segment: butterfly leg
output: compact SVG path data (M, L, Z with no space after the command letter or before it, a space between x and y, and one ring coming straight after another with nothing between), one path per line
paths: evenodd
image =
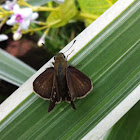
M76 108L73 101L71 101L71 104L74 110L76 110Z
M71 102L71 105L75 111L76 109L76 108L73 101L71 99L69 91L66 97L66 100L69 102Z

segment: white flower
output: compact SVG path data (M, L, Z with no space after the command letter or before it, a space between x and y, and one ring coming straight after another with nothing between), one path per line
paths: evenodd
M1 7L7 10L13 10L14 5L16 5L16 0L12 0L14 1L6 1L5 4L1 5Z
M34 12L36 13L33 13L31 8L25 8L19 9L21 8L17 5L15 5L13 11L14 13L9 20L7 20L6 24L9 25L13 25L18 23L19 24L19 28L25 30L27 30L29 26L31 21L35 20L38 16L38 13Z
M4 34L0 34L0 42L3 41L7 40L8 38L8 36Z

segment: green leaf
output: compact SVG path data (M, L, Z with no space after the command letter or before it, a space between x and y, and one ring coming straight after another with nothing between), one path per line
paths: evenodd
M50 25L54 24L54 25L50 27L55 27L55 28L63 26L68 23L69 20L74 17L77 13L77 9L75 5L74 0L65 0L64 4L60 4L59 8L58 6L58 11L54 11L50 13L49 17L47 19L47 24Z
M22 85L28 78L35 73L35 70L21 61L14 57L9 54L1 49L0 50L0 79L3 79L9 82L18 86Z
M107 138L105 139L108 140L131 140L129 139L134 140L138 140L140 137L140 118L139 120L140 112L140 100L127 114L122 117L120 121L115 124L111 130Z
M57 105L51 113L47 113L49 102L43 100L34 94L30 94L32 89L32 83L36 76L37 76L48 67L50 63L48 63L43 67L23 85L6 101L1 105L0 110L1 114L0 118L1 122L0 131L1 140L5 140L10 138L15 139L28 139L32 140L39 139L59 139L63 140L68 139L80 139L84 137L84 139L93 138L99 138L117 122L140 98L139 90L140 78L140 54L139 56L140 48L140 31L139 21L140 17L139 12L138 1L123 4L127 7L127 9L123 8L119 11L122 1L119 1L117 6L115 5L112 7L100 17L77 37L75 45L70 49L74 51L70 54L73 55L78 52L69 62L76 67L92 79L93 85L93 91L85 98L80 100L76 100L75 103L77 111L73 110L69 104L65 102ZM117 14L114 16L112 11L116 10ZM62 51L64 52L72 45L70 45ZM21 99L24 94L29 94L25 97ZM107 16L112 12L112 16ZM90 133L86 135L89 131L95 133Z
M86 21L85 22L85 25L88 26L90 24L98 17L103 13L117 1L117 0L112 1L110 0L85 0L87 1L83 0L78 0L78 3L81 11L84 15L95 19L86 18L82 20Z

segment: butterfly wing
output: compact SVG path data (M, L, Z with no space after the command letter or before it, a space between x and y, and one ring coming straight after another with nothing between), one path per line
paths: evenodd
M33 83L33 89L35 92L36 93L40 96L45 99L48 99L49 100L51 96L52 92L53 82L54 72L54 68L52 67L47 69L36 78Z
M58 102L60 102L60 95L58 90L58 86L56 80L56 78L54 72L54 68L52 67L47 69L35 79L33 83L33 88L35 92L36 93L43 98L46 99L50 100L50 103L48 111L49 112L55 107L55 103Z
M72 102L74 99L75 98L81 98L87 95L92 89L92 84L90 79L84 74L80 71L74 67L70 66L68 66L67 71L66 77L67 81L67 83L69 90L70 95Z
M49 113L55 106L55 103L58 102L60 102L60 98L61 98L59 93L58 86L56 79L56 77L54 74L53 82L54 80L53 85L52 91L51 95L50 102L48 110Z
M68 94L66 96L66 100L71 103L71 104L74 110L75 109L76 111L76 108L73 101L70 96L70 91L68 91Z

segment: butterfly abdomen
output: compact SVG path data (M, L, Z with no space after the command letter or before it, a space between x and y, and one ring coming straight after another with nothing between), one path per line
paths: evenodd
M58 66L58 68L56 78L58 85L58 89L60 94L62 98L62 100L65 100L65 98L68 92L67 84L66 75L66 67L62 67L61 62Z

